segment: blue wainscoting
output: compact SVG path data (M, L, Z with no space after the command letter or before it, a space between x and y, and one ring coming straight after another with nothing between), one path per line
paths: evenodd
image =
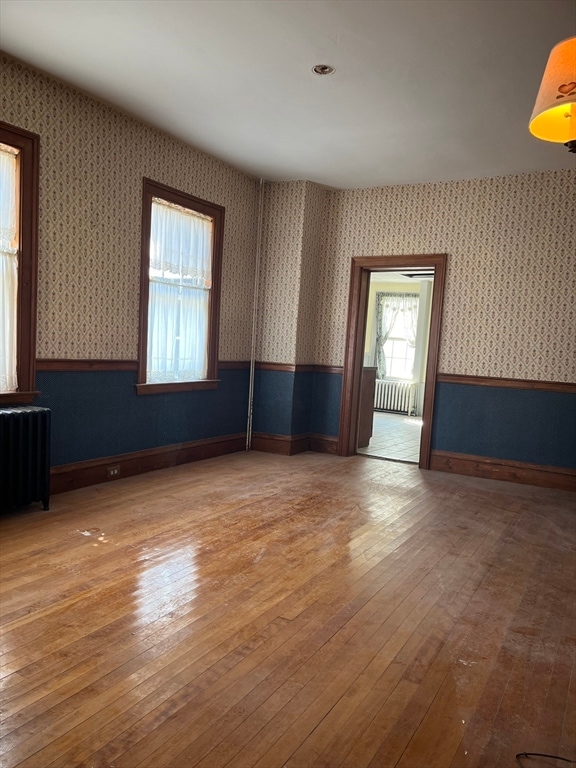
M563 468L576 468L576 394L533 389L522 389L440 382L436 386L432 449L450 452Z
M55 466L197 440L246 432L248 392L248 369L226 369L219 372L220 382L217 389L141 396L135 393L136 373L131 371L43 371L37 373L36 384L42 395L35 400L35 405L49 407L52 411L52 464Z
M339 433L342 386L342 373L331 373L315 372L313 382L312 405L310 413L310 433L316 435L337 437Z
M304 434L310 432L310 420L313 404L314 372L296 372L294 375L291 430L290 434L295 435Z
M309 433L326 436L338 436L342 375L338 374L307 371L297 372L257 369L255 377L253 427L254 432L286 436L301 435Z
M154 395L137 396L135 392L136 373L131 371L43 371L37 373L36 387L42 392L34 404L52 409L52 462L55 466L245 432L247 415L249 370L244 368L220 370L220 383L217 389ZM572 393L437 382L432 443L433 450L556 467L576 468L576 395ZM342 380L342 374L316 371L292 372L256 370L253 431L286 437L308 434L330 437L338 437Z
M258 369L255 371L254 388L253 421L252 426L252 431L287 436L292 435L293 396L295 374L291 372Z

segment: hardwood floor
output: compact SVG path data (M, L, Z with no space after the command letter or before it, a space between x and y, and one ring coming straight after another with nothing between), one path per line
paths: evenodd
M282 768L389 768L506 768L520 751L546 752L576 759L575 570L575 496L569 493L423 471L409 465L308 453L287 457L253 452L208 460L54 496L49 513L34 508L2 519L2 732L0 765L4 768L189 768ZM524 760L526 768L555 765L556 761Z

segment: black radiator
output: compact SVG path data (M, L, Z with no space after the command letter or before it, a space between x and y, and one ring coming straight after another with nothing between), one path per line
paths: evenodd
M4 510L29 504L36 501L42 501L44 510L49 508L50 483L50 428L51 412L48 408L29 407L0 408L0 509Z

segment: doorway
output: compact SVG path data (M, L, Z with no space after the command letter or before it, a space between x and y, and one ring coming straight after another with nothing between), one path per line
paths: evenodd
M418 464L419 457L431 304L433 289L433 271L425 267L412 268L398 271L371 272L370 277L362 375L359 432L356 452L375 458L388 459Z
M366 385L366 379L375 378L379 366L366 366L366 362L377 362L373 359L367 358L365 349L371 276L384 273L407 275L406 280L425 279L431 284L429 302L429 322L427 336L427 361L420 360L421 369L418 374L422 387L402 388L402 392L407 393L409 405L403 404L403 409L408 408L408 417L420 410L421 419L407 423L421 431L419 451L410 458L389 456L384 458L417 461L421 468L429 468L431 432L440 332L440 326L446 262L446 254L433 254L418 256L363 257L352 259L352 263L343 383L338 450L339 455L349 456L358 453L359 432L365 433L362 424L373 418L370 404L370 384ZM395 427L399 435L407 425L399 422ZM385 362L380 361L380 376ZM366 412L366 407L370 408L370 417ZM424 315L419 317L422 324Z

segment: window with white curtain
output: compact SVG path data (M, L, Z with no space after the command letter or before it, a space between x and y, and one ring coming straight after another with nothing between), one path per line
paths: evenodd
M216 385L219 297L224 209L145 178L144 185L142 277L141 282L141 328L138 393L144 394L179 389L209 388Z
M377 375L379 379L394 378L412 380L414 364L419 301L419 295L415 293L385 292L376 292L376 355Z
M22 129L0 122L0 404L24 404L32 402L34 397L36 313L37 228L38 206L38 136Z
M19 188L18 177L18 150L8 145L0 144L0 307L2 307L2 316L0 326L0 392L16 392L18 388L17 371L17 323L18 277L17 205Z

